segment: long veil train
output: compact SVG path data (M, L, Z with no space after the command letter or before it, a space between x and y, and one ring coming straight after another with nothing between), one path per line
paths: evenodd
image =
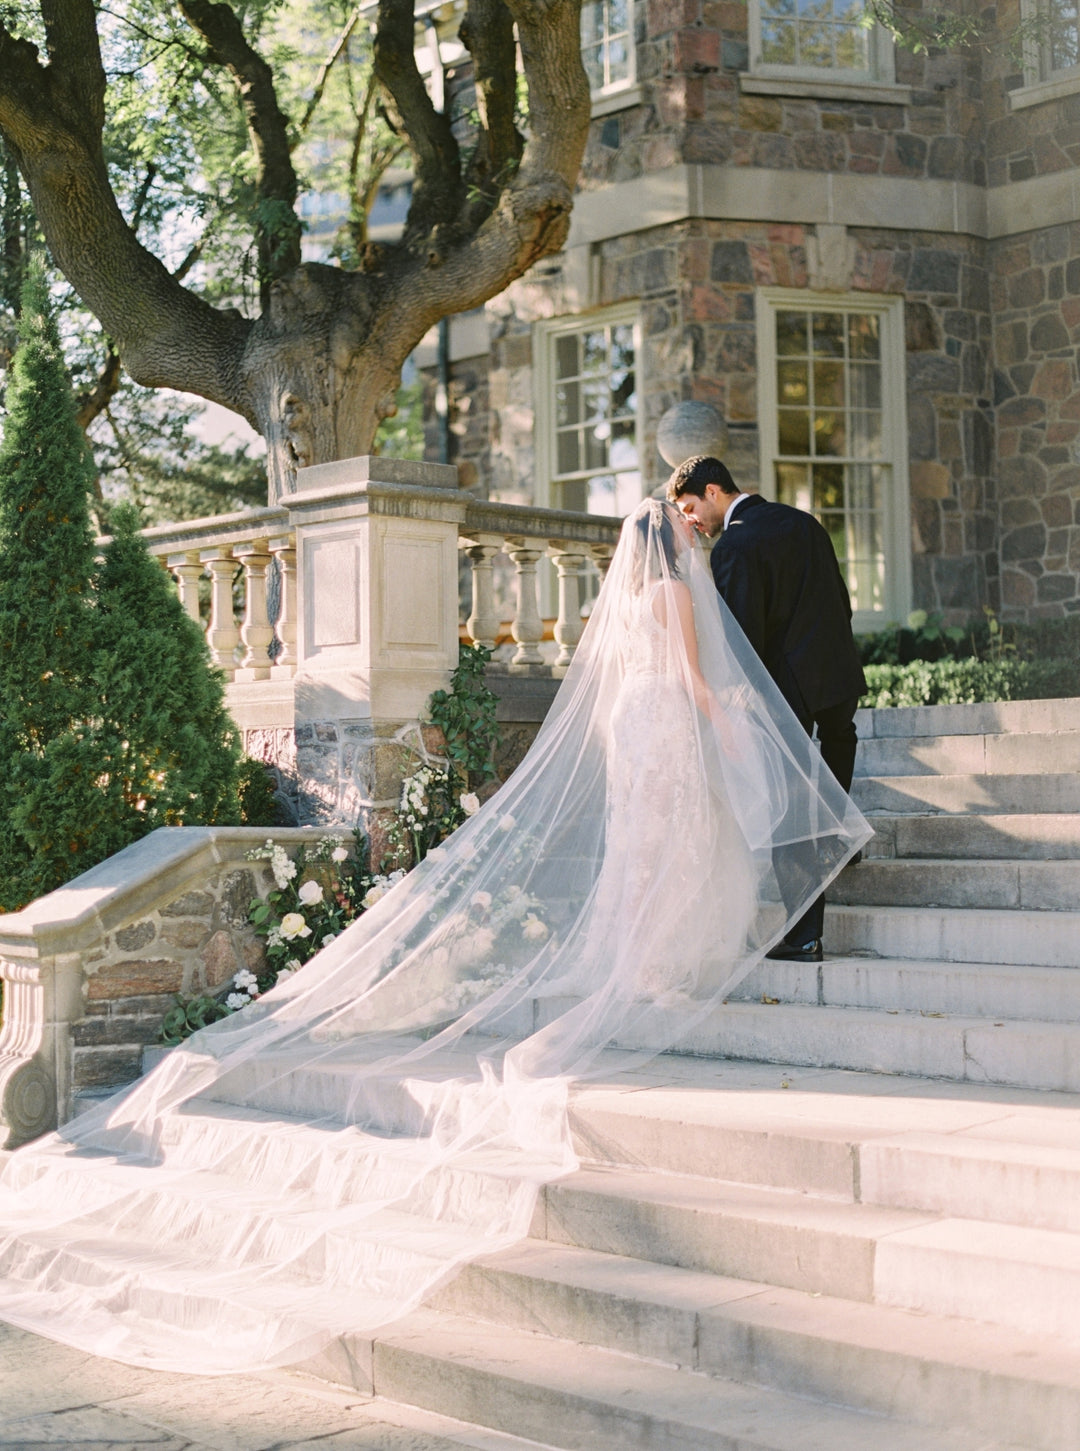
M240 1013L198 1033L131 1088L11 1157L0 1177L0 1318L98 1354L165 1370L223 1373L305 1361L344 1333L371 1332L407 1311L464 1262L526 1236L540 1185L574 1169L566 1103L572 1081L610 1068L613 1054L654 1054L673 1046L718 1005L871 834L868 826L829 773L721 602L676 510L650 499L629 520L567 678L525 762L485 807L302 970Z

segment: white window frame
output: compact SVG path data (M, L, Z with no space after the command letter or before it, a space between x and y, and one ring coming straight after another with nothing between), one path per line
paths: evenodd
M1050 70L1049 46L1033 37L1025 37L1023 48L1023 87L1009 93L1010 108L1015 110L1053 100L1076 93L1080 88L1080 65L1055 71ZM1021 22L1028 22L1036 18L1043 7L1039 0L1021 0Z
M760 288L756 294L760 468L760 490L764 497L775 499L775 461L779 452L775 314L779 311L823 312L852 310L879 316L881 332L883 423L883 462L891 468L892 484L887 493L884 524L885 598L882 610L856 610L852 627L858 632L877 630L893 620L905 621L912 608L909 466L907 449L906 370L903 297L856 292L816 293L802 289Z
M559 337L593 328L630 324L633 328L636 409L634 434L643 499L645 495L644 462L644 424L642 382L642 337L640 305L637 301L615 305L594 311L538 321L533 326L535 477L533 495L538 508L559 508L552 489L556 461L555 346ZM554 613L555 576L553 567L546 560L540 571L541 609L545 618Z
M635 31L636 13L636 0L627 0L629 28L627 33L628 75L590 91L593 104L593 115L603 114L610 109L618 109L620 105L627 104L626 92L641 92L637 80ZM586 3L605 3L605 0L585 0ZM585 16L585 4L582 5L582 24ZM584 38L582 38L582 50L584 50Z
M895 58L893 41L883 26L875 25L869 31L869 69L847 69L765 63L761 60L762 46L762 21L760 0L748 0L748 20L750 59L750 77L802 83L810 95L820 86L824 95L833 87L849 85L861 86L892 86L895 82Z

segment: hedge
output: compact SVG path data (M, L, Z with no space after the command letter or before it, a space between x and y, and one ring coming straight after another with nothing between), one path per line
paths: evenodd
M943 704L959 704L1029 699L1080 696L1080 664L1074 659L1057 659L1034 661L1014 659L983 660L971 659L918 660L904 665L877 664L864 666L868 689L860 703L865 707L898 707Z

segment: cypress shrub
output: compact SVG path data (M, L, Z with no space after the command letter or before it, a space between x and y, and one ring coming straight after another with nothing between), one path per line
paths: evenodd
M18 347L9 374L5 428L0 453L0 766L7 786L0 807L0 910L13 910L52 890L159 825L237 821L238 734L224 707L222 678L213 670L202 633L186 615L164 573L145 551L134 510L115 510L115 535L97 564L88 503L95 471L78 423L42 271L32 270L23 292Z

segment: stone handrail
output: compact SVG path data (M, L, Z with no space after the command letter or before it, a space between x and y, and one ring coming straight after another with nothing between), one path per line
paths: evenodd
M537 565L545 555L553 560L558 576L558 611L553 634L559 650L553 666L558 672L569 664L582 632L580 584L582 568L591 560L603 574L611 560L622 523L618 518L475 500L466 506L465 519L459 529L459 544L472 564L472 608L465 624L472 641L494 648L502 621L495 607L493 560L504 552L515 565L517 588L511 632L517 647L511 662L512 667L536 667L544 662L539 646L544 634L539 602Z
M295 675L297 663L297 558L295 534L287 507L257 509L148 528L142 534L150 551L175 577L183 606L193 620L200 620L199 579L208 574L211 581L211 604L207 638L213 660L230 681L289 680ZM494 648L503 621L495 606L493 562L498 554L508 555L516 570L516 600L511 632L517 646L511 665L535 667L544 664L539 647L543 634L537 565L546 556L553 561L558 577L558 607L553 636L559 648L554 664L557 671L569 664L582 631L580 573L590 562L605 572L617 542L621 521L613 517L476 500L459 494L463 516L459 524L459 545L471 562L472 602L465 626L472 640ZM278 570L281 606L276 623L270 621L267 608L267 585L270 568ZM244 574L244 605L240 623L234 614L233 581L240 566Z
M208 572L211 582L211 604L207 640L214 663L230 681L250 682L268 679L291 679L296 670L296 548L287 508L257 509L148 528L142 534L152 555L161 560L175 577L183 606L193 620L200 622L199 579ZM267 574L273 563L279 572L281 606L275 625L270 622L267 607ZM242 620L238 627L234 612L233 583L238 566L244 571L244 604ZM238 645L244 652L238 664L236 657Z

